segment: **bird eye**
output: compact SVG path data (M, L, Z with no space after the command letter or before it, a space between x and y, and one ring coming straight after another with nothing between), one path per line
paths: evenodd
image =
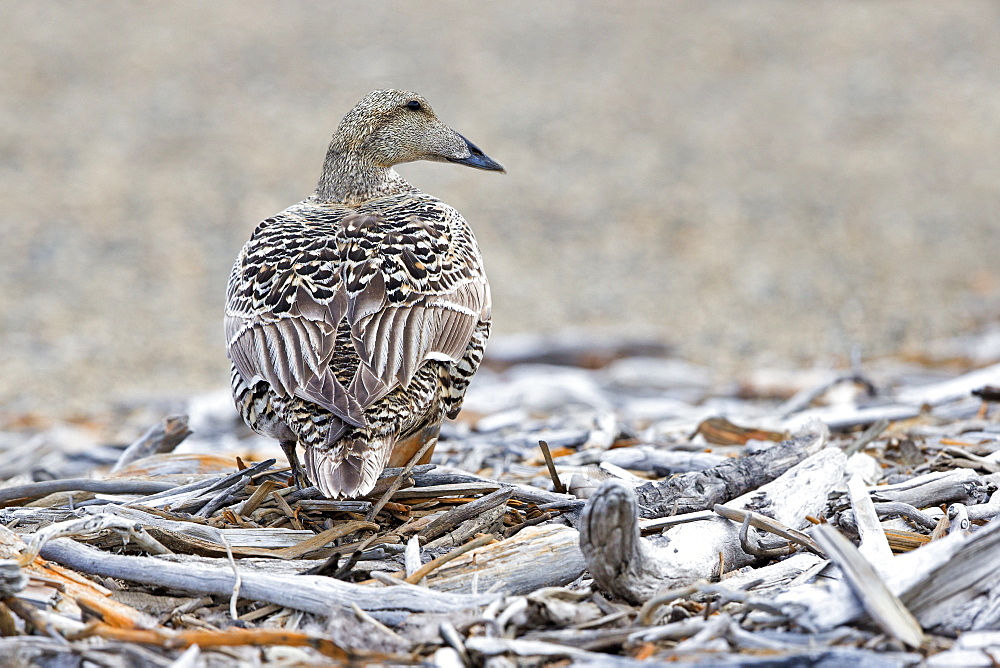
M405 105L409 110L414 111L419 111L423 108L419 101L415 100L410 100Z

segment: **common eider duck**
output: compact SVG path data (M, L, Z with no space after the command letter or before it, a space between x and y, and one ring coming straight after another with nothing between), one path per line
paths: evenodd
M279 442L300 487L312 481L327 498L356 497L370 492L386 465L402 466L438 434L443 417L456 418L468 385L481 362L491 323L491 297L480 251L468 223L454 208L410 185L392 167L416 159L446 162L503 173L505 169L464 137L440 121L424 97L409 91L381 90L370 93L343 118L330 143L317 188L311 196L259 224L237 258L228 283L225 328L234 402L250 428ZM295 449L304 448L304 475ZM432 445L420 462L429 461Z

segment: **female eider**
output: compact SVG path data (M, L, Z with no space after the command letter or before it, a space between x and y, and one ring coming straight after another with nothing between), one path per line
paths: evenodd
M300 485L305 484L295 448L303 445L306 477L330 499L368 494L386 465L404 465L428 440L437 438L443 416L456 417L468 384L480 363L490 328L491 298L480 252L469 225L455 209L408 184L392 166L415 160L445 161L503 173L503 167L438 119L425 98L407 91L385 90L370 93L346 115L332 138L315 194L259 224L238 257L228 283L225 327L235 403L246 423L258 433L278 439Z

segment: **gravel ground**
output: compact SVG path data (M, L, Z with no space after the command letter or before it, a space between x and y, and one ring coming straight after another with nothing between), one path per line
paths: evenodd
M1000 40L996 39L1000 10L996 3L754 2L534 3L421 2L230 2L0 2L0 230L0 410L80 411L124 398L181 394L227 383L220 322L225 283L232 260L257 221L304 197L315 183L329 136L342 115L369 89L404 87L426 94L441 116L509 169L506 177L432 163L402 166L403 175L462 210L477 231L494 285L496 334L581 328L660 337L696 361L718 367L764 358L800 363L841 359L857 344L868 356L923 348L929 340L972 328L1000 314Z

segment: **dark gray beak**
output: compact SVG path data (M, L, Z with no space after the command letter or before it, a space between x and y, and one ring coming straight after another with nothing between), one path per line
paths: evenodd
M505 173L504 167L483 153L478 147L459 133L459 137L464 141L468 148L470 153L469 157L461 159L449 159L449 161L457 164L461 164L479 169L498 172Z

